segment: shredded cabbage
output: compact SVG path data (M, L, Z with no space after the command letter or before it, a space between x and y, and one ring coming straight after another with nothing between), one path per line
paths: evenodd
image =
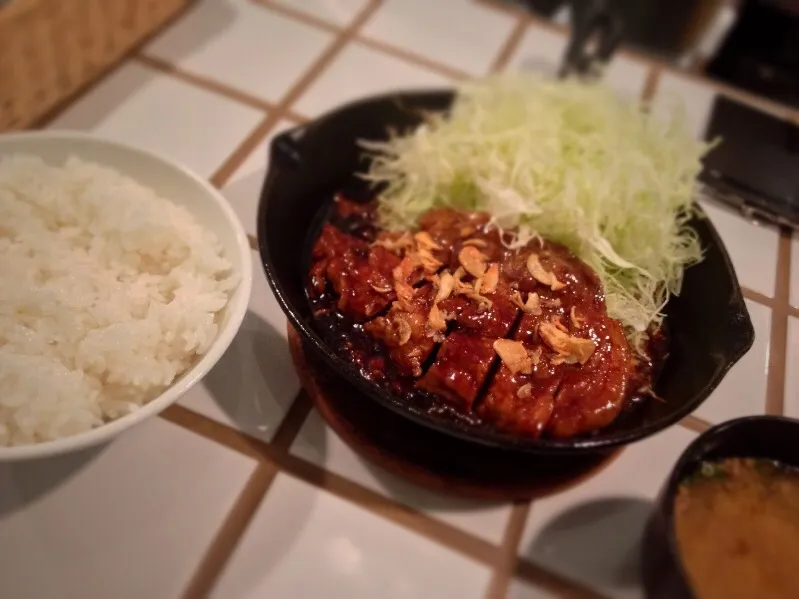
M392 230L413 228L420 215L436 206L489 212L494 226L502 230L519 227L514 245L521 245L538 236L564 244L597 272L603 284L609 314L624 324L631 341L639 350L649 328L662 322L662 310L669 296L680 292L684 267L701 260L701 248L695 232L689 226L695 182L707 144L695 140L686 127L681 110L664 117L654 117L639 103L621 98L601 84L553 80L526 74L496 76L462 85L449 115L430 115L413 133L380 141L360 142L374 155L369 170L361 176L384 187L379 198L378 215L382 226Z

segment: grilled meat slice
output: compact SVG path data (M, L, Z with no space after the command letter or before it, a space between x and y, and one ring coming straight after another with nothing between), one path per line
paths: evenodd
M493 347L494 339L481 336L468 331L455 331L450 334L441 346L434 362L423 377L417 383L417 388L439 395L457 406L464 412L469 412L485 380L496 357Z
M364 321L383 311L397 298L393 287L392 270L401 263L399 257L379 246L370 246L367 242L345 234L331 225L325 225L312 250L314 262L311 271L310 291L318 296L325 292L328 280L338 297L337 307L342 313L353 318L357 321Z
M621 324L603 313L587 314L578 334L595 341L596 349L584 365L577 364L566 366L563 379L555 398L555 406L547 429L555 437L566 438L600 429L611 423L621 411L628 389L628 384L633 373L633 366L630 349Z
M422 367L437 345L435 334L428 325L428 316L435 292L431 285L427 284L413 290L413 296L409 302L395 302L384 316L380 316L365 324L364 330L383 343L387 349L389 356L401 374L420 378L422 374Z
M538 438L544 431L554 409L554 396L564 376L564 366L553 363L537 332L543 316L531 314L523 314L513 338L524 347L529 359L529 373L512 369L512 364L501 363L495 376L487 390L484 400L479 404L478 413L488 421L492 422L500 429Z

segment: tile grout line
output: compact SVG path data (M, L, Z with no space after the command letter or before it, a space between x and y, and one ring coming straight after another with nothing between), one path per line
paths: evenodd
M500 556L500 547L470 533L435 518L338 474L289 453L281 455L280 465L283 472L317 488L355 505L374 515L412 532L452 551L491 568L497 564Z
M140 50L130 58L141 64L189 84L222 96L241 104L267 113L277 109L277 104L225 84L211 78L188 71L174 64ZM301 123L311 120L307 117L287 110L283 112L284 118Z
M252 95L220 83L208 77L187 71L169 62L141 51L131 57L132 59L147 67L213 93L224 96L232 100L258 110L266 112L272 111L276 108L275 104Z
M229 178L274 127L288 112L293 104L327 68L350 41L357 31L371 16L380 7L380 0L370 0L367 4L346 28L342 29L339 34L295 82L267 116L244 140L211 177L211 182L218 187L222 187Z
M358 35L352 40L357 43L375 50L385 55L390 56L416 66L424 68L436 74L460 81L472 78L473 75L458 68L447 65L428 58L421 54L368 37L362 35Z
M355 42L375 50L383 54L394 57L416 66L422 67L428 70L452 79L461 80L472 78L471 74L404 48L375 39L356 32L351 38ZM255 4L260 5L274 12L294 19L310 26L315 27L327 32L337 33L343 30L340 26L296 9L277 4L270 0L250 0Z
M786 229L781 229L780 234L776 267L776 280L770 327L770 334L767 389L765 403L765 410L767 414L783 415L784 409L784 398L786 374L788 323L790 297L791 257L791 233Z
M182 594L180 599L204 599L208 597L234 552L278 472L277 468L272 462L263 461L259 462L212 539Z
M492 73L500 72L505 69L509 61L518 48L528 28L529 19L524 15L519 15L511 32L493 60L490 69Z
M470 74L457 68L453 67L407 49L366 36L357 30L352 37L352 41L378 51L383 54L388 55L447 77L459 80L470 78ZM278 14L284 15L297 21L322 30L329 33L341 33L345 28L300 10L278 4L271 0L251 0L254 4L262 6Z
M159 417L173 424L211 441L228 449L257 461L262 461L265 457L271 459L260 441L241 432L234 428L223 425L180 404L173 404L160 413Z
M693 415L688 415L679 421L678 424L691 431L701 434L713 426L711 423L703 419Z
M305 390L301 388L290 409L284 418L274 436L270 444L279 451L288 453L293 442L299 434L302 427L313 407L312 402Z
M466 79L472 77L469 73L429 58L425 56L395 45L383 42L356 32L352 39L357 43L378 51L383 54L397 58L413 65L422 67L441 75L458 80ZM298 10L277 4L270 0L250 0L271 10L327 32L337 32L342 30L339 26Z
M403 504L310 462L291 454L290 447L312 407L310 399L305 393L301 392L277 432L272 442L268 443L250 437L245 433L179 405L173 405L162 414L169 421L209 440L254 458L260 462L266 462L275 466L275 475L280 472L298 479L322 491L328 492L352 504L489 567L498 563L500 547ZM235 514L229 514L228 519L235 524L241 522ZM233 548L228 537L223 537L223 541L232 553ZM220 555L215 550L209 549L209 554L214 554L219 561ZM215 564L217 570L221 571L221 565ZM249 499L247 505L252 505L253 500ZM270 486L266 485L264 496Z
M292 7L279 4L271 0L250 0L251 3L264 7L275 13L285 16L302 23L337 35L341 33L346 26L342 26L298 9Z
M641 101L646 107L653 100L659 88L662 69L657 65L650 65L647 75L645 79L643 88L641 92Z
M494 0L470 0L474 3L507 15L516 17L523 16L521 17L535 18L530 12L514 5L509 5L505 3L501 3Z
M118 59L99 71L81 87L55 104L52 108L26 125L22 130L43 129L51 124L69 108L93 91L113 73L128 62L144 47L185 16L187 12L191 10L192 6L186 6L176 12L155 29L141 39L138 43L121 55Z
M741 287L742 295L747 299L773 309L775 305L775 300L761 293L745 287Z
M234 451L240 451L257 461L256 467L210 542L181 597L183 599L202 599L208 596L226 566L280 470L274 452L285 451L298 433L310 409L310 401L304 393L300 391L268 446L233 429L217 424L208 427L209 419L198 418L195 412L182 406L172 406L165 417L171 422L205 438L225 446Z
M531 502L527 501L514 503L502 540L499 558L486 594L486 599L504 599L507 594L511 579L515 572L518 560L518 549L530 510Z
M715 93L741 102L760 111L794 122L799 122L799 110L773 101L763 96L759 96L748 91L695 73L681 70L656 59L648 57L644 60L659 64L664 72L674 76L700 85L707 88Z
M282 110L276 109L268 113L259 123L222 163L209 178L210 183L219 189L223 188L229 179L257 147L268 135L281 119L282 115Z
M557 596L572 599L608 599L607 597L577 581L572 580L553 571L540 566L524 557L517 557L516 566L513 576L555 594Z

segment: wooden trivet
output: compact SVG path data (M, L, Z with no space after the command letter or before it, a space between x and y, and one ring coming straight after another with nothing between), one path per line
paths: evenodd
M311 352L305 350L300 335L289 324L288 337L292 358L303 386L329 427L353 450L389 473L436 492L472 498L494 500L525 500L560 492L585 480L601 470L619 454L621 450L583 456L538 456L488 447L464 441L419 425L393 412L364 395L345 380L331 372L330 368Z

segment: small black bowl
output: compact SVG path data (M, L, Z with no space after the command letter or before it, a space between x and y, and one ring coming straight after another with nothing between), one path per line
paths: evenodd
M366 171L369 159L356 143L362 139L386 139L390 130L406 133L419 125L427 112L448 110L455 95L451 90L398 93L372 98L348 105L276 137L271 145L269 169L261 192L257 223L259 248L268 281L291 324L300 332L309 351L315 352L367 397L421 424L462 439L504 449L540 453L579 453L610 449L650 436L692 412L709 396L730 369L753 344L754 332L731 262L718 235L709 220L698 216L692 223L704 248L704 260L686 271L681 295L670 299L666 311L671 338L669 356L653 390L662 400L636 401L608 427L592 435L569 439L529 439L418 410L408 401L364 379L353 364L341 358L316 332L306 295L307 253L320 224L320 216L335 192L343 190L353 198L368 197L369 188L355 173Z
M647 599L695 599L679 554L674 525L674 501L680 483L697 470L702 461L737 457L762 458L799 468L799 421L784 417L772 416L752 416L729 421L716 426L703 433L685 450L677 462L659 495L654 509L645 529L642 551L642 576Z

